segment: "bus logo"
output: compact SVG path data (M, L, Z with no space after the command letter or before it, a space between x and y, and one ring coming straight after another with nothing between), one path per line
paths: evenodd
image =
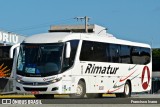
M141 81L142 85L142 88L145 90L148 88L150 80L150 72L148 67L146 66L143 68ZM147 80L145 80L146 77ZM145 75L146 75L146 76L145 77Z
M36 86L39 84L37 82L33 82L33 85Z

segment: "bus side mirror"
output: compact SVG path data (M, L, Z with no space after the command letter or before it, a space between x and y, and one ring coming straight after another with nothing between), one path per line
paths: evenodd
M70 42L66 42L66 56L64 57L69 58L70 58L71 48Z
M17 55L18 55L20 43L17 44L13 45L10 49L9 57L12 58L13 58L14 50L15 48L16 50Z

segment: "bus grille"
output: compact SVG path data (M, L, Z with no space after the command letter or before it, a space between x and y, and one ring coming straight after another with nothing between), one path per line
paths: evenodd
M26 85L39 86L45 85L49 85L49 83L47 82L24 82L21 84Z
M27 91L47 91L47 90L46 86L45 88L32 88L24 87L24 90Z

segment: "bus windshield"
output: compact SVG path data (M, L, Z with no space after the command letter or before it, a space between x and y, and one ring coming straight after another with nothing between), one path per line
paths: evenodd
M22 45L21 43L20 51L17 64L17 74L24 76L31 77L44 77L58 74L60 72L62 59L62 53L64 44L62 43L43 44L33 44L23 43Z

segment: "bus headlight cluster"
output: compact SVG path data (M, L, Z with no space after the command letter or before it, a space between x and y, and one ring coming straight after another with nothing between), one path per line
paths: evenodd
M23 81L21 79L17 78L16 77L16 81L19 83L23 83Z
M60 81L61 79L62 81L62 77L54 79L53 80L48 82L52 83L55 83Z
M23 81L22 82L22 77L17 76L16 79L16 80L18 83L22 83Z

